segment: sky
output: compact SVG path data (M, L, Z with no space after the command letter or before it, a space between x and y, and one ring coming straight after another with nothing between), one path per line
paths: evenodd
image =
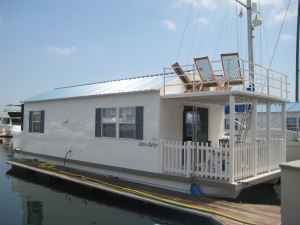
M0 0L0 108L8 104L16 104L27 98L56 87L91 82L122 78L162 72L164 67L169 66L177 60L182 64L190 64L195 56L208 56L212 59L219 59L221 53L238 51L241 57L247 59L246 24L246 12L232 0L112 0L108 1L100 0L42 0ZM285 10L289 0L256 0L264 24L255 30L255 59L257 63L268 65L273 51L278 33L284 17ZM288 74L293 93L295 70L296 12L297 0L291 0L291 5L289 9L272 65L274 69ZM242 17L237 16L242 13Z

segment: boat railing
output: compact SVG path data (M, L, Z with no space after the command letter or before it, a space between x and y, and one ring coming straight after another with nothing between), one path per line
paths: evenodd
M224 87L212 87L208 89L205 89L205 91L223 91L227 89L231 90L235 90L254 93L266 96L276 97L284 99L288 99L290 94L289 89L288 75L282 73L258 64L255 64L254 69L254 81L251 80L249 74L249 62L240 58L239 62L239 66L240 74L242 82L236 84L232 84L231 80L225 76L221 60L211 61L213 72L212 76L213 76L221 81L223 81ZM194 65L190 64L181 66L187 78L188 82L183 82L178 75L173 72L172 68L164 68L163 75L163 86L162 95L177 94L191 92L198 92L204 90L199 90L199 84L204 83ZM226 87L226 81L228 84Z
M279 164L285 161L285 152L284 139L281 137L271 137L268 143L267 138L256 138L254 142L250 141L240 142L235 142L233 150L228 144L224 143L217 144L193 142L191 141L184 142L177 140L161 140L160 145L161 151L162 173L176 176L191 177L197 177L222 182L238 182L242 180L279 170Z

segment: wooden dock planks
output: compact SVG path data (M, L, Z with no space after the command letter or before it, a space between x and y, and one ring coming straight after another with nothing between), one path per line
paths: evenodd
M225 225L240 225L244 224L263 225L279 225L281 220L280 211L280 207L275 205L266 205L242 203L237 203L218 199L208 198L194 198L188 195L178 193L141 185L134 184L110 178L92 174L59 166L40 166L46 164L30 160L16 160L7 162L13 166L29 170L77 183L83 185L88 186L117 194L138 200L147 202L161 206L183 211L201 216L208 216L220 222Z

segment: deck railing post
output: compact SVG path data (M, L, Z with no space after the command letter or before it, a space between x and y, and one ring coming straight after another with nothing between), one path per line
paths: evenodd
M282 142L281 155L281 160L284 162L286 162L286 129L287 131L286 124L286 102L283 102L281 106L282 106L281 108L281 112L282 116L281 114L282 119L281 117L282 123L281 121L282 128L281 126L282 132L282 140L283 144Z
M282 99L283 97L283 80L281 75L280 82L280 93L281 91L280 95Z
M186 163L186 176L189 177L191 173L191 156L192 146L191 142L187 142L186 147L186 152L187 156Z
M270 142L271 140L270 123L270 121L271 105L269 101L267 101L267 113L266 117L267 115L266 122L266 139L267 143L268 159L268 171L272 170L271 169L271 156L272 152L270 151L272 151Z
M286 99L288 99L288 79L286 75L285 77L285 81L286 95Z
M252 115L251 124L252 138L252 142L254 150L254 176L258 175L257 174L258 160L258 150L256 138L257 126L257 99L253 99L255 100L252 100Z
M166 86L165 88L166 84L166 80L165 82L166 77L165 79L166 74L166 70L167 69L163 68L163 96L165 96L166 90L165 92Z
M235 162L234 152L235 138L235 100L235 96L231 96L233 95L229 96L229 100L230 118L230 138L229 142L230 152L230 166L229 170L230 182L233 183L234 183L235 177L234 178L235 170L234 172Z
M163 147L163 140L160 140L159 143L160 158L161 173L164 173L164 153L163 150L164 152Z
M271 70L267 69L267 96L271 95L270 94L270 71Z

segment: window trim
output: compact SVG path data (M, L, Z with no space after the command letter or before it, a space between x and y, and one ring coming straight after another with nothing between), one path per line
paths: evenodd
M119 107L118 124L119 131L118 134L119 139L123 139L138 140L137 137L137 132L136 125L137 127L136 120L136 108L138 107L134 106L128 106L124 107ZM127 123L129 122L125 123L120 121L120 117L121 113L120 114L121 109L133 109L134 113L134 122L132 123ZM134 125L135 129L135 136L133 137L121 137L120 132L121 129L120 128L121 125Z
M127 140L134 140L139 141L144 139L144 106L123 106L121 107L97 107L95 110L95 120L94 124L95 128L95 132L94 137L99 138L103 138ZM135 125L136 129L135 133L135 137L120 137L120 125L123 124L130 124L132 123L121 123L120 120L120 109L122 109L123 108L133 108L135 111L135 119L134 117L135 122L133 124ZM116 136L114 137L103 136L103 123L102 118L103 120L102 114L102 110L105 109L110 109L108 108L112 108L116 110ZM137 110L141 114L139 119L138 117L137 119ZM99 110L101 111L100 114L102 115L99 115ZM139 134L136 132L140 132Z
M31 133L44 133L45 123L45 111L43 110L31 110L33 111L29 111L29 123L28 132ZM39 113L40 115L39 114L40 119L38 120L33 120L33 114L35 113ZM36 131L34 128L34 124L39 124L39 129Z
M118 123L117 118L118 114L117 110L118 111L116 107L106 107L102 108L99 109L101 109L100 112L101 116L99 117L101 117L100 126L100 137L109 138L117 138L117 125ZM110 122L103 122L103 118L104 118L103 114L104 110L114 110L115 112L115 121L114 123ZM104 125L106 124L115 125L115 129L114 136L104 136Z

